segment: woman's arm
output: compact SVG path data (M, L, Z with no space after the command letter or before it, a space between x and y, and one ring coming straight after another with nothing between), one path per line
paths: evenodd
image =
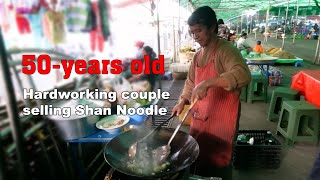
M196 62L194 62L198 53L195 53L195 54L192 61L191 62L188 73L187 79L184 86L182 93L181 97L180 95L180 101L178 102L181 102L185 104L188 104L190 102L193 89L195 88L194 79L195 79L194 64Z
M232 91L240 88L248 84L251 80L251 74L249 69L245 61L242 57L240 53L237 49L226 44L223 48L222 46L216 57L218 61L219 62L214 64L219 65L224 69L224 73L223 73L217 78L213 78L206 81L204 85L205 87L209 88L214 86L223 88L229 91Z
M251 48L251 47L248 43L246 39L243 41L243 46L246 48Z

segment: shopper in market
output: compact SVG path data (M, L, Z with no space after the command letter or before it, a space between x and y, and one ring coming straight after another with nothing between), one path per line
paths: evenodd
M146 62L144 58L148 58L145 56L149 56L150 58L150 65L148 66L150 69L150 73L152 74L146 74L142 73L137 75L133 75L132 77L128 79L130 81L128 82L133 82L137 81L146 80L148 81L151 87L151 90L153 90L155 85L156 79L156 75L152 73L152 61L156 59L156 54L153 49L149 46L146 46L142 48L142 57L144 57L140 60L144 61L144 63ZM145 67L144 65L143 67Z
M247 33L242 33L241 36L237 42L237 47L240 51L244 50L248 51L246 52L248 53L252 51L252 49L248 43L246 39L247 39Z
M182 94L178 103L173 109L173 114L179 115L183 110L185 105L196 101L195 105L191 113L192 119L190 127L190 133L198 142L200 149L200 153L197 160L191 168L191 173L207 177L220 177L224 180L228 180L232 179L232 168L231 163L233 146L238 126L240 111L240 103L239 96L241 87L245 86L250 82L251 76L249 69L237 48L226 41L219 39L217 35L218 31L218 26L215 12L208 6L197 8L188 19L188 24L192 35L196 42L200 44L201 48L194 56Z
M143 48L145 43L142 41L137 41L134 43L134 47L138 49L137 50L134 57L125 59L122 63L122 67L123 71L121 75L123 77L127 79L132 77L131 68L131 60L134 59L142 60L143 58Z
M136 57L134 58L139 59L143 59L143 48L145 43L142 41L137 41L135 44L135 46L137 49Z
M223 20L221 19L219 19L218 22L218 37L223 38L221 39L225 39L229 41L230 41L229 35L229 31L230 32L228 27L225 25Z

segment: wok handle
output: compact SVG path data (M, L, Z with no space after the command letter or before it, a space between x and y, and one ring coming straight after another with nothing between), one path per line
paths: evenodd
M184 122L186 118L195 104L196 104L197 100L197 98L189 107L182 120L178 125L175 130L168 143L168 147L170 145L175 136L179 130L181 126Z
M115 170L114 168L111 168L106 175L104 179L105 180L111 180L112 178L112 176Z

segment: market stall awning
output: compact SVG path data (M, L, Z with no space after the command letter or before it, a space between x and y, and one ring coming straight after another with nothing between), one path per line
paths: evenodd
M314 0L269 0L234 0L177 0L175 1L180 2L180 5L186 7L191 6L195 8L203 6L209 6L213 8L217 13L218 18L221 18L225 20L225 21L236 16L238 16L242 14L246 14L251 11L256 11L265 9L269 6L286 6L287 2L289 1L289 6L295 6L299 3L299 6L316 6Z

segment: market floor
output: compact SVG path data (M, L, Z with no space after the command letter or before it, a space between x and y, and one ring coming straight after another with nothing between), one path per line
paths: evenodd
M287 39L289 38L285 39L284 50L285 50L296 56L305 60L311 63L315 62L314 61L315 51L316 53L317 40L311 39L313 40L307 40L301 39L295 40L295 42L293 45L293 39ZM256 43L258 40L262 42L262 46L264 50L268 50L270 47L281 48L283 39L268 38L267 42L264 42L264 37L261 37L263 36L257 34L257 38L255 40L255 36L251 33L248 37L248 42L251 47L255 47Z
M281 165L279 169L271 170L264 169L258 170L234 170L234 180L268 180L272 179L277 180L303 180L307 177L315 159L317 154L320 150L319 147L313 146L312 144L304 143L297 143L293 146L289 147L283 144L282 151L282 160ZM259 102L255 102L252 104L242 102L241 116L240 121L240 129L245 130L271 130L274 134L276 131L277 123L273 122L267 121L267 112L269 103ZM286 73L284 80L284 86L288 86L291 82L291 76L297 72L304 69L320 69L320 66L312 66L313 68L306 66L300 68L296 68L292 66L284 66L284 69L281 65L279 68ZM268 93L269 101L271 96L272 90L276 87L269 87ZM177 118L172 124L172 128L176 126L178 122ZM283 138L280 136L276 136L279 141L283 143ZM189 126L183 126L182 129L188 131ZM172 83L166 82L166 86L168 86Z

